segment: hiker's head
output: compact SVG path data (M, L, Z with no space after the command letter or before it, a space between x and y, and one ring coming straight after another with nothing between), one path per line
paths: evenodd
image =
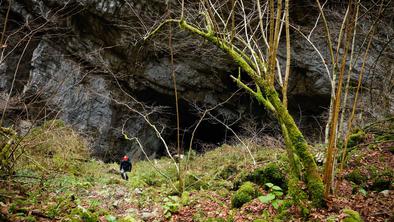
M129 159L129 158L126 154L122 159L126 161Z

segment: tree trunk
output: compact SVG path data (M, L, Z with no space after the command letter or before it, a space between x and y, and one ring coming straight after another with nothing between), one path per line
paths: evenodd
M262 89L265 95L264 97L259 89L255 92L239 80L235 80L245 88L260 102L275 115L278 121L286 130L282 132L287 142L287 149L291 149L289 153L295 152L295 153L299 158L305 169L305 182L307 186L309 194L314 206L318 207L324 204L323 194L324 189L322 180L313 157L309 151L308 144L303 135L298 128L294 120L280 99L278 94L273 86L271 86L267 80L258 75L251 64L249 64L248 60L242 52L238 52L231 44L221 39L210 32L205 32L189 24L184 20L180 20L179 24L182 29L189 31L200 36L214 44L225 52L252 78L256 85Z
M285 126L288 135L289 141L291 144L287 147L292 147L295 153L299 158L305 169L305 182L306 182L309 194L314 206L322 206L324 202L323 196L324 188L322 180L313 157L309 151L309 147L307 142L295 122L293 118L283 104L280 99L276 91L271 90L267 95L269 100L275 108L278 121Z

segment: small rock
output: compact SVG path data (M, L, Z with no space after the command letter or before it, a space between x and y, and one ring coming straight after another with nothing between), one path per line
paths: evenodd
M137 187L134 191L135 194L139 195L143 193L142 189L138 188Z
M390 191L388 190L384 190L379 193L383 194L385 197L388 197L390 193Z
M117 200L111 205L115 208L118 208L119 202L119 200Z
M141 219L145 221L147 221L159 216L157 211L156 209L151 212L142 212L141 215Z
M128 208L126 211L127 214L132 215L133 215L138 213L138 210L134 208Z
M116 192L115 196L117 197L115 198L121 198L125 196L126 195L126 191L122 190L123 189L118 189Z

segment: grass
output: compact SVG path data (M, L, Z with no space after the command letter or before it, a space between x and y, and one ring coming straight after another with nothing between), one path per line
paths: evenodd
M107 217L112 218L115 214L117 219L137 217L135 212L120 216L120 211L129 208L144 209L156 204L161 213L167 209L168 212L174 213L173 205L178 208L200 201L194 194L199 191L202 199L206 198L223 206L227 205L223 199L230 196L234 188L234 183L241 174L246 174L267 163L280 160L285 153L280 149L272 149L255 146L252 150L254 156L258 161L258 165L254 166L251 159L245 149L236 146L224 145L203 155L191 154L191 161L181 160L181 166L184 170L185 192L182 197L168 201L170 197L178 194L177 190L178 178L176 168L169 158L162 158L152 162L146 161L136 162L127 182L121 179L117 173L118 163L105 163L90 158L87 142L61 121L56 120L47 122L41 126L33 129L21 142L24 153L19 159L15 168L15 176L6 184L9 186L0 186L0 193L6 193L10 187L20 192L12 198L2 197L8 209L7 217L13 220L33 220L40 217L52 220L63 219L67 221L93 221L100 217ZM218 197L212 197L211 191L217 192ZM120 199L128 201L120 203L115 202ZM39 212L36 216L31 212Z
M134 163L132 171L129 175L129 181L123 181L118 173L119 163L106 163L90 158L87 142L60 121L51 121L31 131L22 144L26 150L16 165L14 177L0 184L0 220L19 221L55 221L142 221L140 219L164 221L184 221L191 218L195 221L224 221L250 221L263 218L280 221L280 215L286 215L287 220L300 218L302 213L296 210L297 206L288 205L273 207L271 203L263 203L256 197L269 195L269 191L263 186L268 182L278 185L286 192L286 154L283 149L266 147L253 144L251 151L258 164L254 165L248 153L242 146L225 144L201 155L192 153L190 161L180 160L186 190L181 196L177 189L179 183L176 168L169 158L164 157L153 161L141 161ZM362 172L367 172L371 177L387 179L387 181L377 181L376 185L388 187L387 183L392 177L392 170L382 170L380 166L375 170L370 167L362 171L347 175L350 181L358 182ZM247 180L254 183L256 195L240 191ZM235 204L237 208L232 208L232 202L238 193L240 203ZM291 203L291 197L283 195L283 203ZM359 159L357 163L362 163L371 159ZM369 195L374 191L367 190ZM389 158L386 154L384 161ZM247 193L247 197L240 193Z

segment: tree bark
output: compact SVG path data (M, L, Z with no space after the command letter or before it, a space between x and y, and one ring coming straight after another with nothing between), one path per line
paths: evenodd
M299 158L305 169L305 182L307 186L309 194L314 206L318 207L324 205L324 197L323 199L324 188L322 180L313 157L309 151L309 146L303 135L297 126L294 120L280 99L278 94L273 86L270 86L269 82L259 76L253 68L248 62L247 58L242 58L246 55L237 52L235 48L231 46L231 44L217 37L211 33L205 32L189 24L182 19L179 23L181 28L191 32L200 36L214 44L224 51L251 77L258 87L261 87L265 96L258 89L256 93L245 85L242 86L269 110L273 112L278 121L286 129L283 136L288 137L287 149L292 148L291 153L294 149L295 153ZM237 83L242 83L239 79Z

